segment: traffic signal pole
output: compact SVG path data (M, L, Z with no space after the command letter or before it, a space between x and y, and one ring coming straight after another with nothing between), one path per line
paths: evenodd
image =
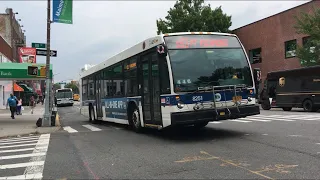
M47 0L47 45L46 50L47 48L46 61L46 80L45 99L45 110L42 122L42 126L47 126L45 127L51 126L51 120L50 99L51 90L50 89L51 85L50 72L50 40L51 22L51 16L50 18L51 7L50 0Z

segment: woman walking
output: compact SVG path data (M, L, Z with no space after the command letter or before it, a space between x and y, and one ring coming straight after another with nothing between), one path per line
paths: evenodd
M17 113L16 111L17 115L22 115L21 110L22 104L22 100L19 96L18 100L17 109Z
M34 96L31 96L30 98L29 105L31 109L31 114L33 114L34 107L35 105L35 101Z

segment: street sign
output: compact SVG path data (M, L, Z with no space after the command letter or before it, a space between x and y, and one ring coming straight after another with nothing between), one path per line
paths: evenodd
M59 84L61 84L62 86L62 84L66 85L66 82L59 82Z
M36 55L45 56L46 56L47 52L46 50L38 49L36 49ZM57 51L55 50L50 50L50 56L53 57L57 57Z
M42 43L32 43L32 47L35 48L40 48L45 49L46 48L46 44Z

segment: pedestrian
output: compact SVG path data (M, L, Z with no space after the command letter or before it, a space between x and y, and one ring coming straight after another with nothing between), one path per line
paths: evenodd
M17 115L22 115L21 111L22 105L22 100L19 96L18 98L17 111Z
M34 96L31 96L29 102L29 106L31 109L31 114L33 114L34 107L35 105L35 101Z
M12 94L10 94L10 96L7 101L7 105L6 108L8 108L8 104L9 105L11 113L11 118L14 119L15 119L14 115L16 111L17 101L18 101L16 97Z

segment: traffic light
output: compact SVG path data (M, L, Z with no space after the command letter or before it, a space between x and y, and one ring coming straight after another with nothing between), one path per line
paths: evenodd
M41 77L45 77L46 75L46 67L44 66L43 65L40 69L40 75Z
M28 66L28 73L27 71L28 75L33 76L37 76L38 74L38 67L36 66Z

